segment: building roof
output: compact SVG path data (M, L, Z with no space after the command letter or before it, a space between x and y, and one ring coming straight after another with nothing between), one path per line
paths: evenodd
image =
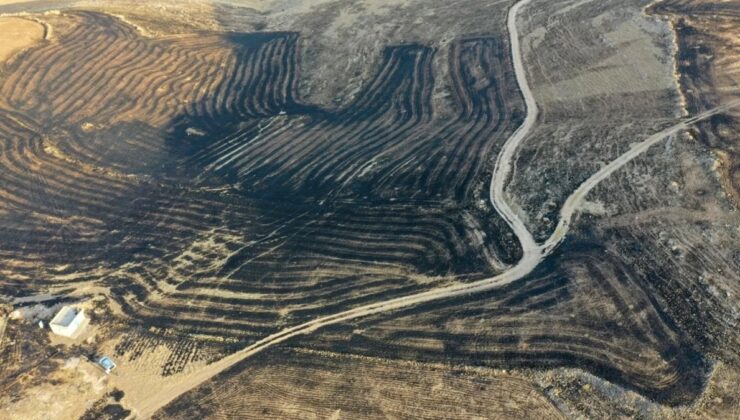
M64 306L54 317L51 321L51 324L59 325L64 326L69 326L75 318L80 311L75 308L71 306Z

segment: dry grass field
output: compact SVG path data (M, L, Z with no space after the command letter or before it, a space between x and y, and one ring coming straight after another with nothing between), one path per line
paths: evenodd
M539 418L555 419L564 418L547 398L527 381L516 376L487 369L451 369L446 366L353 356L344 354L310 352L303 349L292 349L278 352L252 361L238 375L226 374L214 382L163 410L158 418L188 418L194 415L211 418L255 418L272 419L299 418L303 419L320 418L346 419L355 418L425 418L432 419L455 418L481 419L486 418Z
M158 1L50 1L0 3L0 67L0 393L0 418L529 418L734 418L740 396L732 385L740 375L740 257L737 203L737 109L713 111L737 99L737 16L730 2L620 0L611 2L564 0L444 0ZM705 111L716 112L691 128L673 133L596 183L563 226L563 207L582 184L658 132ZM56 338L36 326L66 302L84 306L91 316L89 330L77 341ZM534 253L521 229L539 243L536 268L500 285L377 310L384 304L516 273ZM514 216L502 211L494 188L499 160L518 131L527 129L511 158L503 195ZM91 363L102 354L114 358L119 366L107 377ZM563 233L552 251L540 245ZM234 357L263 342L265 350Z

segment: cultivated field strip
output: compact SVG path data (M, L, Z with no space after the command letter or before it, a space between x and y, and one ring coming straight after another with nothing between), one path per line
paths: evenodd
M127 364L133 365L144 372L151 370L153 365L159 368L161 375L168 376L183 372L194 363L209 362L218 359L230 351L229 344L196 341L163 335L160 331L155 328L148 330L135 330L124 336L115 347L116 355L125 358ZM156 363L151 362L154 357ZM153 348L159 350L153 352Z
M75 27L59 39L28 52L9 69L0 91L11 105L32 115L44 116L69 125L81 123L109 125L116 122L137 120L159 128L173 126L173 119L184 115L197 116L203 130L220 130L223 125L257 116L275 115L282 110L293 111L300 109L295 100L297 33L276 33L232 37L206 34L172 40L154 40L141 37L135 29L115 18L98 13L77 12L63 15Z
M513 89L511 72L505 64L508 51L496 38L473 38L454 43L449 52L450 89L459 114L451 123L434 119L431 91L435 81L431 73L431 60L435 51L419 46L390 47L385 52L378 71L353 103L343 110L319 114L308 123L295 127L276 124L255 135L252 130L247 130L206 149L195 157L195 163L248 184L250 188L313 196L356 196L359 192L383 199L409 197L419 200L440 200L452 198L464 202L470 198L470 189L479 179L497 139L513 127L511 112L516 112L519 96Z
M518 264L500 275L481 279L470 284L456 284L361 306L346 311L312 319L305 323L285 328L220 360L208 369L198 372L171 386L157 397L143 397L141 404L147 414L164 405L162 397L170 399L194 389L219 373L248 358L297 336L309 334L321 328L338 325L351 320L370 317L395 316L400 309L422 307L426 303L469 298L472 293L496 292L527 284L517 281L529 276L554 250L565 238L575 213L583 207L585 196L602 181L662 140L699 122L738 104L732 103L694 116L654 134L631 148L587 179L569 196L561 210L558 227L545 243L538 245L518 215L511 209L503 192L503 188L513 159L513 152L531 130L537 115L537 107L525 76L520 52L516 18L518 10L530 2L526 0L514 5L509 11L507 22L512 44L514 64L518 81L527 104L527 114L523 124L505 143L494 168L490 189L491 201L522 244L523 254ZM579 360L601 375L626 384L667 402L683 402L692 400L703 386L705 376L703 358L657 306L656 298L647 295L655 310L653 314L665 322L665 330L656 325L652 330L666 347L660 354L674 359L680 351L678 366L691 367L682 380L671 378L656 381L648 387L631 377L636 373L610 369L603 364L584 357ZM547 275L559 267L555 266L539 274ZM566 360L559 358L554 365L567 364ZM587 242L579 246L594 248L594 244ZM636 372L637 377L644 377L643 372ZM578 354L578 346L572 346ZM627 353L636 353L630 348ZM538 362L548 363L546 359ZM621 273L616 273L619 280Z
M124 22L104 14L76 11L49 17L58 37L27 51L2 71L0 125L2 137L0 227L2 234L0 272L29 289L69 287L93 283L105 286L134 324L154 328L170 343L186 343L191 335L250 343L293 323L457 281L488 275L516 260L511 234L489 209L476 204L495 147L513 130L512 113L522 106L514 86L506 44L494 37L463 38L444 51L414 44L386 47L376 73L346 109L330 110L303 103L297 91L301 50L296 33L212 34L157 39L145 38ZM432 93L438 83L448 86L456 116L453 120L436 116ZM431 62L444 53L452 76L437 81ZM183 351L194 361L201 347L194 345Z
M346 354L313 352L302 350L279 351L247 366L237 374L225 374L209 384L209 391L191 395L166 408L154 417L180 419L196 413L216 419L243 417L245 413L256 413L255 417L266 419L279 419L299 417L312 418L330 418L335 412L353 418L379 419L388 418L420 418L427 419L460 418L525 418L532 415L550 419L558 419L562 416L546 397L525 381L505 375L497 376L486 368L474 372L443 369L439 366L380 359L355 357Z
M301 52L298 33L204 34L160 39L145 38L126 23L101 13L73 12L50 17L59 37L23 53L0 73L0 274L22 294L86 285L104 286L136 330L122 339L115 351L128 361L157 360L163 376L184 372L191 363L217 360L229 353L274 345L294 335L329 324L406 307L403 297L422 298L392 319L377 315L351 331L337 327L311 347L399 358L425 358L473 364L483 361L498 366L578 366L662 400L688 402L702 384L703 369L682 369L702 363L627 263L589 243L567 244L568 257L556 255L527 279L471 299L467 282L493 282L472 287L478 292L495 288L496 276L529 252L502 281L509 281L546 252L520 249L511 230L490 204L488 185L498 151L524 119L524 101L517 87L509 44L495 35L455 39L443 50L413 43L384 48L376 71L346 108L326 109L302 102L297 87ZM446 78L435 74L433 63L441 59L447 66ZM432 95L441 87L445 99Z
M525 281L474 297L466 296L464 306L461 299L416 307L394 314L361 321L347 327L336 327L313 339L312 347L393 358L437 360L441 358L458 362L496 366L570 366L585 367L602 377L627 385L655 398L673 403L691 400L702 386L704 370L696 368L702 359L656 303L640 274L608 251L594 254L594 243L567 243L568 256L559 253ZM352 340L345 341L350 329Z
M132 363L160 353L161 375L180 373L190 363L213 360L288 326L356 307L418 292L451 281L465 281L494 273L492 264L513 263L518 257L505 242L510 233L489 208L474 205L487 197L482 186L491 170L491 158L522 119L523 103L515 85L507 44L494 37L463 38L443 52L417 44L387 47L374 76L346 109L327 110L301 103L297 91L299 53L297 34L290 33L145 39L121 21L101 14L76 12L58 17L69 25L56 41L30 50L5 70L0 89L7 101L0 115L2 186L0 270L10 279L31 289L94 282L104 285L132 321L150 332L128 334L116 351ZM546 278L496 301L512 313L495 313L500 331L470 333L403 328L403 322L386 328L383 322L355 339L373 349L391 344L380 352L387 355L424 354L432 358L441 346L461 359L514 360L523 365L588 363L646 391L669 388L682 378L672 361L661 358L670 337L659 324L623 327L626 336L649 338L650 357L634 354L586 321L553 330L540 321L546 311L563 311L574 298L573 280ZM446 84L455 117L438 117L432 95L436 83ZM438 81L432 70L432 59L445 53L449 77ZM195 335L233 343L215 346L195 339ZM420 325L445 325L449 319L426 320ZM641 362L656 363L650 372L637 368ZM513 340L511 330L527 335Z
M369 82L367 88L349 109L316 120L299 131L287 130L277 130L273 133L263 133L256 139L243 138L230 141L231 149L216 149L215 153L199 157L219 172L234 173L249 180L259 179L261 185L272 190L279 188L293 192L306 191L313 195L325 195L337 188L338 181L332 178L347 171L346 167L360 159L368 159L367 153L410 133L422 118L427 118L431 112L430 95L433 84L430 75L432 50L420 47L394 47L386 50L378 74ZM325 174L326 169L331 168L331 174Z

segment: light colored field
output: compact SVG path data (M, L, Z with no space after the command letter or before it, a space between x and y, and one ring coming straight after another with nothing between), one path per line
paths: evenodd
M13 17L7 17L5 18L0 18L0 63L4 62L13 55L24 48L28 48L44 38L45 30L44 26L37 22L31 20ZM8 3L0 1L0 4Z
M206 409L210 418L240 418L249 417L271 419L293 418L352 419L412 418L427 419L458 418L480 419L489 418L537 418L558 419L563 417L541 391L523 378L485 368L454 370L447 366L341 354L298 349L279 354L260 363L246 365L240 372L215 380L207 391L189 395L176 404L156 414L155 418L186 419L199 409Z
M15 401L9 398L0 398L0 418L14 419L78 419L90 405L100 398L106 389L107 378L101 370L90 363L76 358L72 358L63 362L61 369L56 370L49 376L48 380L28 388L24 398ZM32 381L33 372L23 379L27 381Z

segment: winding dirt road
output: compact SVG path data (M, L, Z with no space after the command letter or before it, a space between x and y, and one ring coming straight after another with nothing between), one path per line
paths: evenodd
M507 183L518 146L529 133L534 125L538 115L538 107L528 83L522 58L516 19L519 10L532 0L521 0L511 7L507 16L507 25L513 64L518 85L525 101L526 111L526 116L522 124L507 140L504 144L501 151L497 157L490 186L490 201L496 210L511 228L520 242L525 260L528 253L538 252L538 246L532 235L518 216L508 203L505 191L505 187Z
M531 0L521 0L509 10L507 22L512 50L512 57L517 80L525 100L527 112L524 122L505 143L495 165L490 188L491 203L515 233L523 248L523 256L517 264L499 275L470 283L444 287L381 302L366 305L309 321L283 330L268 336L241 350L186 376L178 377L176 382L166 385L155 391L149 392L143 400L132 401L135 410L143 417L148 417L160 408L184 393L196 387L237 363L264 350L298 336L312 333L321 328L342 322L377 314L390 312L427 302L487 291L509 284L526 276L546 257L554 250L567 234L573 216L579 209L585 197L598 183L661 140L715 114L740 105L740 101L729 103L673 125L635 145L631 149L591 176L569 196L560 212L560 221L552 235L542 244L538 244L519 217L509 205L504 191L510 174L517 147L530 132L536 121L538 110L527 81L519 45L519 36L516 25L516 17L519 10L531 2Z

